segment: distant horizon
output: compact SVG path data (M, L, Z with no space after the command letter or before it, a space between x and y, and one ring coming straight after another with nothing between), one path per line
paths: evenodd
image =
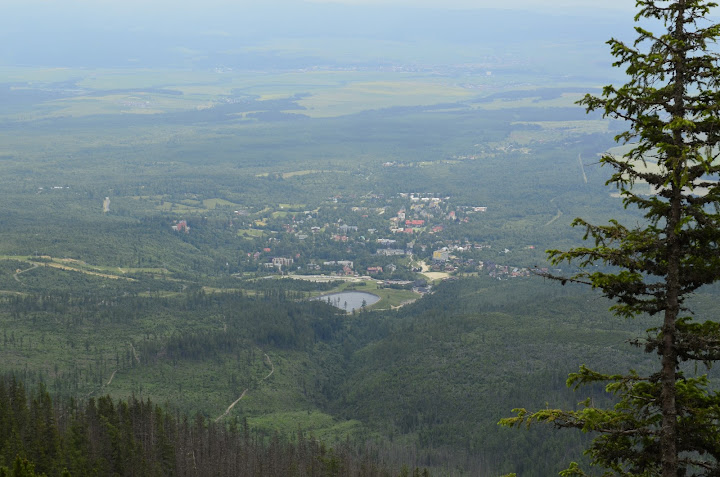
M555 0L550 3L543 0L505 0L500 6L493 0L292 0L267 0L261 5L276 8L280 6L299 6L311 4L336 4L350 6L385 7L393 8L398 7L418 9L457 10L481 10L485 9L506 10L529 10L545 12L572 11L576 13L583 10L595 12L599 10L631 11L635 10L634 2L626 0L607 0L599 4L594 0ZM99 8L116 11L132 9L143 15L156 9L193 10L197 9L205 11L217 8L257 8L259 3L251 0L190 0L183 2L179 9L177 2L170 0L98 0L91 2L84 0L4 0L4 8L28 8L37 13L37 8L59 6L65 9L78 9L85 10Z
M419 8L472 10L487 9L514 10L536 10L544 12L569 9L574 10L609 10L630 11L634 10L634 5L626 0L608 0L600 4L594 0L555 0L551 3L541 0L505 0L500 7L495 0L450 0L446 1L430 0L303 0L312 3L335 3L349 5L384 6L398 6Z
M604 43L609 37L631 30L632 15L611 9L591 11L573 2L576 8L564 8L562 3L538 12L522 6L539 7L539 0L510 0L500 9L486 1L455 0L442 5L436 0L421 0L408 5L408 0L392 0L378 4L377 0L270 0L261 4L243 1L215 0L178 4L163 0L147 2L106 0L92 2L77 0L11 0L0 7L0 65L11 66L25 65L96 67L124 66L204 68L219 66L234 66L248 68L299 68L317 65L418 64L453 64L474 63L488 56L514 58L523 57L535 62L561 63L572 57L578 65L586 59L600 60L607 49ZM604 5L618 5L619 0Z

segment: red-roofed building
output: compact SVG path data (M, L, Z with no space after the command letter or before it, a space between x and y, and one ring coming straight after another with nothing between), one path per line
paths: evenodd
M189 233L190 228L185 220L180 220L177 224L172 226L172 230L182 232Z

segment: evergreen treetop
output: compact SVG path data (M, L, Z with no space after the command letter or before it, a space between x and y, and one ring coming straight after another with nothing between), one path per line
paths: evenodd
M601 110L606 117L624 120L629 127L615 141L633 146L623 157L606 154L600 161L614 170L608 182L619 189L625 207L636 207L645 213L646 223L629 228L614 220L601 227L576 218L573 225L584 227L594 246L548 251L553 263L572 262L583 268L581 272L571 277L550 276L558 280L586 283L616 302L611 308L618 317L658 316L663 318L639 344L660 357L657 372L645 377L632 372L620 376L597 373L584 366L567 380L570 387L605 381L607 390L619 399L613 409L596 409L589 400L579 412L549 409L533 413L520 409L517 417L500 421L511 426L543 420L559 427L573 427L600 433L587 451L593 464L607 468L610 475L641 476L718 475L720 471L720 425L720 396L708 388L707 376L686 377L680 368L681 361L698 360L708 363L720 359L720 324L713 321L695 322L685 300L699 287L720 280L720 188L716 180L720 167L717 160L720 135L720 70L718 54L711 50L720 33L720 25L710 23L708 16L718 4L704 0L637 0L636 22L647 20L664 26L660 35L639 24L634 28L638 36L632 46L613 38L608 42L616 59L614 66L625 68L629 81L620 87L606 86L599 97L588 95L579 102L590 111ZM586 475L574 462L562 475ZM639 193L638 183L648 183L651 193Z

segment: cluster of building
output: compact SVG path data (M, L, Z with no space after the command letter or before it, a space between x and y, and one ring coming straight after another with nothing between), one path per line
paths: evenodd
M436 271L455 272L461 267L470 268L479 271L485 271L491 277L500 279L507 278L526 277L531 275L535 270L528 268L497 264L492 262L485 262L469 258L463 259L451 254L451 252L460 252L472 249L479 250L477 249L491 248L491 245L481 244L467 244L465 247L457 245L446 247L433 251L431 265L431 270ZM510 252L506 248L503 252ZM543 269L546 273L548 269Z
M283 268L288 269L294 262L294 258L278 257L273 257L270 262L264 264L265 268L275 268L279 271L283 271Z
M295 269L301 273L320 273L332 276L369 276L407 280L409 268L400 275L393 273L400 267L408 267L416 253L427 261L433 271L476 273L482 271L496 278L524 277L533 273L530 269L479 261L477 255L467 253L491 248L490 244L444 239L442 233L454 223L468 222L468 215L488 213L488 207L483 205L452 206L448 197L440 197L434 194L411 193L398 193L391 198L379 196L356 198L337 196L329 198L333 204L345 204L346 210L342 206L333 206L327 210L332 219L324 223L317 220L325 213L317 211L298 212L282 224L265 218L259 226L272 234L267 240L265 248L248 256L263 264L264 268L285 272ZM312 236L315 244L319 239L319 248L314 248L311 256L299 261L291 256L272 256L270 240L282 240L282 233L292 235L300 241ZM339 248L333 244L335 256L339 250L346 250L348 260L323 260L322 242L328 245L333 242L344 244ZM376 260L363 253L361 267L355 266L363 251L370 249ZM353 217L343 216L343 210L354 213ZM498 255L508 254L510 250L499 250ZM398 235L412 234L412 238ZM178 230L185 230L179 223ZM384 222L388 228L380 226ZM373 241L377 246L369 246Z

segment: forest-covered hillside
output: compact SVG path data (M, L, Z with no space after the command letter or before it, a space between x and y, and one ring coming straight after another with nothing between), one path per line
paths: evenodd
M244 475L281 477L288 476L349 475L374 477L411 474L407 466L397 469L383 461L383 450L371 447L355 448L348 442L329 447L298 429L293 437L257 432L248 427L247 421L235 419L228 425L220 425L198 414L193 417L174 414L148 400L142 401L134 396L125 401L114 401L107 395L81 403L72 400L60 403L54 401L42 386L28 392L14 376L4 376L0 384L0 458L9 465L0 467L0 474L16 477L113 475L118 476L199 476L203 475L232 476ZM427 469L414 468L411 475L429 475Z
M594 79L534 77L532 84L515 70L494 75L460 66L436 72L395 70L238 73L210 71L13 70L18 79L3 92L17 101L0 115L0 371L6 378L0 390L0 466L13 467L18 456L50 476L67 469L72 475L409 475L497 475L548 476L581 457L589 436L542 429L521 432L498 428L497 422L515 407L573 406L588 396L566 389L565 377L584 363L605 370L647 367L649 357L626 343L650 326L643 319L625 322L608 317L608 303L587 289L546 282L535 273L550 268L544 250L579 245L583 234L568 225L578 215L600 224L611 217L633 224L643 220L603 185L609 174L597 165L598 155L612 146L618 123L585 113L572 102L597 87ZM349 308L314 299L337 291L375 294L378 303ZM697 313L711 313L716 291L696 295ZM596 402L611 399L599 388L588 391Z
M322 302L298 302L292 292L267 290L261 295L189 292L173 297L118 297L112 301L63 297L7 298L3 319L4 337L2 348L8 368L31 390L41 384L62 403L71 398L84 408L90 399L111 403L116 399L152 400L166 407L165 413L192 415L199 410L201 418L222 430L243 421L255 432L292 440L299 430L334 446L349 442L356 447L381 445L387 452L387 465L427 468L434 473L457 469L481 476L514 469L525 475L546 475L559 470L568 458L580 459L585 436L542 429L525 432L497 428L497 421L515 407L539 407L548 403L572 407L587 396L566 389L565 377L583 363L610 371L629 364L642 370L648 357L626 343L648 326L641 321L623 323L607 317L607 302L581 288L560 286L537 277L505 281L479 277L445 282L431 295L397 310L341 315ZM713 294L698 296L698 310L709 309ZM589 391L594 400L609 399L601 389ZM8 451L5 464L11 464L15 451ZM225 413L240 395L243 399Z

